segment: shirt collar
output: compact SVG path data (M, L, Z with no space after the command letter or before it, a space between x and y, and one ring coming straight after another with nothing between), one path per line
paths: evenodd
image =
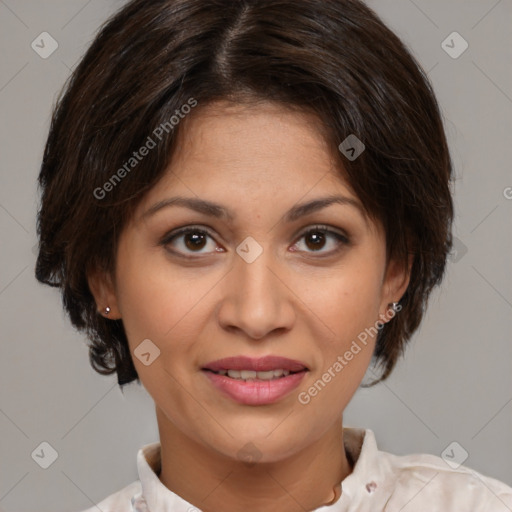
M389 493L385 490L384 479L390 469L379 455L373 431L346 427L343 430L345 449L349 457L355 462L352 473L342 481L342 492L340 497L335 503L318 508L315 512L347 512L351 510L357 510L358 505L372 501L374 506L385 501ZM134 512L190 512L192 505L163 485L159 479L161 464L160 451L161 447L159 441L140 447L137 456L137 465L142 491L132 497L132 507Z
M379 510L379 505L384 505L391 493L386 477L392 470L388 460L381 456L383 452L379 452L373 431L369 429L343 428L344 443L347 454L356 461L352 472L342 482L342 491L339 500L332 505L319 508L316 512L345 512L363 510L363 505L370 506L374 510Z
M160 442L155 442L141 447L137 454L137 465L139 478L142 490L141 492L132 497L132 507L134 512L189 512L193 510L192 505L163 485L158 476L161 469L161 447Z

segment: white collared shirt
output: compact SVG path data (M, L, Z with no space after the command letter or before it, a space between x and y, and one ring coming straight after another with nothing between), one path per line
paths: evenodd
M355 463L352 473L342 481L342 494L335 503L317 508L315 512L512 512L512 488L502 482L482 475L466 467L447 462L440 457L426 454L399 456L378 450L373 432L367 429L343 428L345 449ZM200 510L164 486L159 479L160 463L160 442L142 446L137 453L137 466L139 479L84 512L97 512L98 508L103 512L201 512Z

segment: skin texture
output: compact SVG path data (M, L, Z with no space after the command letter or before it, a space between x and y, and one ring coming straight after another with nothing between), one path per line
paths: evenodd
M292 222L284 222L284 214L296 204L335 194L357 199L334 165L313 116L290 111L275 104L238 105L218 103L201 108L188 117L175 155L165 176L145 197L120 237L114 277L95 273L89 281L99 309L112 308L108 318L122 318L132 353L144 339L150 339L160 350L160 356L147 367L136 356L133 360L141 381L154 400L162 449L162 471L159 478L167 487L202 510L231 512L280 510L286 512L313 510L333 500L333 488L353 470L343 448L342 414L365 374L376 342L370 338L366 346L305 406L298 401L298 394L313 385L364 330L389 313L389 303L400 299L408 285L408 273L393 262L386 267L385 237L380 225L370 223L355 206L334 204ZM310 369L297 389L273 405L241 405L217 391L200 369L210 361L234 355L261 356L274 354L302 361ZM234 221L219 219L178 206L165 207L151 215L142 215L159 201L178 195L217 202L234 213ZM191 224L212 232L198 248L183 234L166 245L159 243L170 232ZM235 252L237 247L248 235L254 238L264 251L254 262L248 263ZM323 242L302 234L319 223L350 238L346 245L327 233ZM257 448L260 459L250 466L237 453L250 442Z

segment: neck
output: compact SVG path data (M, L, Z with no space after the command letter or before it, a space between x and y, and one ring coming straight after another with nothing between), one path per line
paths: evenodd
M344 449L342 419L337 422L317 440L301 451L277 461L250 463L229 457L206 445L200 444L188 437L167 419L157 407L157 418L159 427L161 448L161 472L159 478L168 489L205 512L221 511L226 512L265 512L272 509L284 512L311 511L336 501L340 494L339 484L352 470Z

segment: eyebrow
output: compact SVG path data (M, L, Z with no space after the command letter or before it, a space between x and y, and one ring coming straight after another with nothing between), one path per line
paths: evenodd
M188 208L202 214L216 218L234 221L235 215L224 207L216 203L202 199L179 196L168 198L158 202L149 208L141 217L146 219L162 209L172 206L179 206ZM333 204L338 204L351 206L358 210L366 223L367 215L361 203L357 199L338 195L314 199L308 202L293 206L284 216L284 222L292 222L302 217L325 208Z

